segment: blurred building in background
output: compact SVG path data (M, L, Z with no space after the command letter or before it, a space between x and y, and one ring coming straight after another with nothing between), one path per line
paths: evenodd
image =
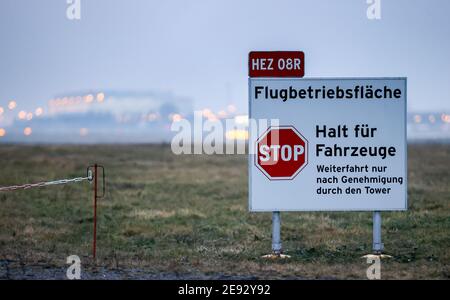
M11 100L0 103L0 143L157 143L169 143L176 132L170 131L171 123L183 120L194 121L194 102L189 98L177 96L170 92L103 91L96 91L92 90L74 93L57 95L48 101L47 105L35 107L31 109L22 109L19 101ZM450 142L450 113L441 112L414 113L410 112L407 118L408 141L413 142ZM232 103L215 111L206 107L201 109L203 120L222 122L223 128L226 129L226 121L231 121L235 124L236 128L224 132L224 142L237 141L246 141L248 137L248 117L246 113L238 112Z
M151 92L115 91L86 91L76 93L57 95L48 101L47 106L39 107L29 111L20 109L20 103L16 103L13 109L4 106L0 121L0 126L4 131L1 141L6 142L74 143L128 143L151 142L167 142L171 123L174 115L187 115L193 111L191 99L176 96L170 93Z

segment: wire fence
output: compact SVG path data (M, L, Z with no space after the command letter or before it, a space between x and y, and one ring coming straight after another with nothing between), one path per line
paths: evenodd
M97 228L97 200L105 196L105 174L104 167L100 165L97 164L87 167L87 177L78 177L66 179L62 179L49 181L43 181L35 183L29 183L20 185L16 185L0 187L0 192L6 192L20 190L25 190L33 188L61 185L80 182L85 181L93 182L94 202L93 220L94 224L93 233L93 258L96 259L96 250ZM101 169L101 173L102 187L101 194L98 193L98 169Z
M62 179L50 181L44 181L35 183L31 183L19 185L0 187L0 192L14 191L17 190L24 189L24 190L32 188L51 186L56 185L60 185L79 182L86 181L84 180L92 181L93 177L92 176L92 172L89 172L87 177L79 177L67 179Z

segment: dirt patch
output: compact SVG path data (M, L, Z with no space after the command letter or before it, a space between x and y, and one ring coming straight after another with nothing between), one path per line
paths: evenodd
M253 280L260 279L256 276L229 275L221 274L195 274L163 273L152 273L143 269L134 268L124 269L110 269L102 267L99 268L81 271L81 279L84 280L209 280ZM21 265L12 261L4 260L0 262L0 280L67 280L66 273L67 269L60 267L54 267L46 265Z

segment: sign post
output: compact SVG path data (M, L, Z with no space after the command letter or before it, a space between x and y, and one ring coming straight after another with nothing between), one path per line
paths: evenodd
M381 254L383 250L384 246L381 240L381 215L380 211L376 211L374 212L373 213L373 244L372 249L374 254Z
M286 211L373 211L373 251L380 254L384 249L381 240L381 211L401 211L407 209L407 190L406 101L406 78L301 78L304 74L304 52L290 51L286 52L251 52L249 56L249 118L260 125L250 130L249 143L249 211L254 212L273 212L272 251L276 254L282 253L280 233L280 213ZM267 122L262 126L260 120L277 120L276 126Z
M272 213L272 250L275 255L280 255L282 251L281 234L281 219L280 212L277 211Z

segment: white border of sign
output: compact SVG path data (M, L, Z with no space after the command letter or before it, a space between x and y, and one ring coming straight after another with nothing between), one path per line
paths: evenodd
M406 190L405 197L405 206L400 208L383 209L375 208L366 209L354 208L343 210L342 209L330 208L317 210L303 209L285 209L281 210L276 208L260 210L256 209L252 209L251 202L252 197L251 196L252 174L251 170L254 160L251 153L248 154L248 165L249 183L248 187L249 191L248 203L250 212L266 212L283 211L288 212L303 211L315 212L340 211L344 212L359 211L363 212L384 211L406 211L408 208L408 194L407 190L408 184L407 161L407 124L405 124L404 141L405 145L404 149L405 169L405 178L404 176ZM404 119L407 123L407 77L332 77L290 78L282 78L268 77L264 78L254 77L256 78L248 77L248 104L249 118L252 119L252 108L250 96L251 82L253 80L275 80L280 81L299 80L297 81L308 80L404 80L405 84L404 91L405 91L404 112ZM253 140L257 140L257 136L256 138L249 137L249 143ZM250 134L254 131L250 130Z

